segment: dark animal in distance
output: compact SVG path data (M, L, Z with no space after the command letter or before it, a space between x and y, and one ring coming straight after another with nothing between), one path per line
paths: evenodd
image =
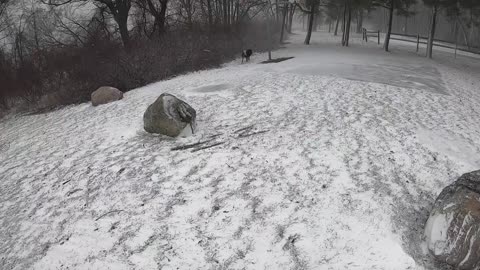
M251 49L247 49L247 50L242 51L242 64L243 62L244 57L247 63L248 61L249 63L250 57L252 55L253 51Z

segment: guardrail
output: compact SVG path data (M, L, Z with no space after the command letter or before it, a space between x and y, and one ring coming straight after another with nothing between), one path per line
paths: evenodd
M428 43L428 37L424 37L419 35L412 35L396 33L391 33L390 39L400 41L412 43L416 43L416 51L419 52L420 44L427 45ZM458 52L456 51L461 51L469 53L476 54L480 55L480 49L476 50L460 45L458 43L453 43L448 41L435 39L433 45L434 47L438 47L451 49L455 51L455 58ZM363 31L363 40L368 41L368 37L378 37L378 44L380 44L380 31L371 31L364 28ZM371 35L372 33L377 35ZM407 39L411 37L413 39Z

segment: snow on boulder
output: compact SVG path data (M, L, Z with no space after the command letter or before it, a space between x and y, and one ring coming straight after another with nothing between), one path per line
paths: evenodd
M166 135L172 137L176 137L180 135L185 136L192 134L195 130L196 111L187 103L168 93L164 93L152 104L149 106L144 114L144 129L148 132Z
M435 202L433 209L426 224L425 232L428 248L433 255L439 260L453 266L457 269L470 270L476 270L480 269L480 170L462 175L457 181L443 190Z
M119 100L123 98L123 93L119 90L113 87L104 86L99 88L91 94L91 101L93 106L96 106L112 102Z

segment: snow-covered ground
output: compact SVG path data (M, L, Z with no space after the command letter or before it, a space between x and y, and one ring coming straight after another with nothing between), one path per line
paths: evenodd
M480 168L480 64L477 59L438 53L433 61L415 54L411 47L392 46L392 53L385 53L375 43L362 44L361 39L353 40L351 49L338 46L338 39L316 32L311 46L302 46L303 34L293 35L287 48L273 52L274 57L295 56L290 60L275 64L256 64L266 58L257 54L249 64L231 63L220 69L198 72L147 86L127 93L122 101L97 107L85 103L42 115L12 116L0 120L0 269L440 269L424 251L422 244L423 228L434 200L441 189L463 173ZM192 137L175 139L150 135L143 131L142 115L146 108L164 91L176 95L197 108L198 132ZM201 141L211 148L193 148L176 151L170 149Z

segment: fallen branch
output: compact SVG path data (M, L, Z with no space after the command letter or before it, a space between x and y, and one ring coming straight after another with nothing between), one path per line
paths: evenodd
M247 133L249 134L242 133L237 136L240 138L242 138L251 136L264 133L268 132L270 130L262 130L264 131L260 131L252 133Z
M208 137L208 138L212 139L220 136L224 134L222 133L217 133L219 134L215 134Z
M252 126L248 126L235 131L234 133L238 133L244 131L252 129L254 126L255 125L250 125Z
M70 191L66 194L67 196L68 197L73 194L77 192L83 190L79 188L77 189L73 189L75 190Z
M190 148L194 148L195 147L212 141L214 139L210 139L205 141L195 143L193 144L185 145L172 148L171 151L185 150Z
M102 215L95 219L95 221L97 221L102 218L112 213L121 212L125 210L113 210L111 211L110 211Z
M194 149L190 152L195 152L206 149L214 147L219 145L224 144L224 142L220 142L218 143L217 143L210 145L202 147L195 149Z

